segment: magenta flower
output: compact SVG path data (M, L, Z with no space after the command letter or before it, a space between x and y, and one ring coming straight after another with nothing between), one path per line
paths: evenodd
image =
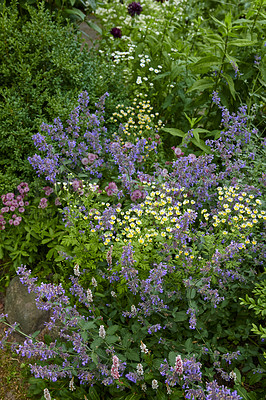
M13 200L14 196L14 193L7 193L5 197L6 197L7 200Z
M128 13L132 16L130 17L134 17L136 15L140 15L140 14L142 11L143 10L141 5L139 4L141 3L133 2L128 5Z
M134 190L131 196L131 200L135 202L136 201L142 198L143 197L143 193L138 189Z
M54 189L48 186L45 187L43 187L44 192L45 190L45 195L48 196L52 193L53 193L54 190L52 190Z
M57 206L61 205L60 199L57 197L55 200L55 205Z
M178 158L184 155L184 154L180 148L178 147L172 147L173 150L175 154Z
M25 212L25 208L24 207L20 207L19 209L18 207L18 211L21 213Z
M92 153L88 153L87 155L88 161L91 165L98 157L98 155Z
M113 28L112 28L110 32L113 36L115 38L121 38L122 34L122 32L120 28L115 27Z
M48 200L45 198L41 198L40 202L38 206L38 208L40 208L44 209L48 206L47 202L48 204Z
M81 163L84 165L87 165L89 163L89 159L85 157L81 159Z
M108 196L111 196L117 193L118 191L117 185L113 182L110 182L108 186L105 187L106 192Z

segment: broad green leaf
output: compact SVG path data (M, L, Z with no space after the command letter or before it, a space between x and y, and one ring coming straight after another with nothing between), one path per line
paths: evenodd
M178 322L185 321L187 318L188 317L185 311L181 311L174 314L174 321Z
M171 351L168 356L169 362L171 366L175 365L176 358L178 354L176 352L172 351Z
M182 137L183 138L186 134L186 133L178 129L174 128L163 128L163 130L167 132L168 133L169 133L174 136Z
M202 150L207 154L211 154L211 150L202 140L198 141L197 141L193 138L192 137L191 142Z
M109 327L108 328L106 333L108 334L106 335L113 335L119 328L119 326L117 325L113 325Z
M192 64L189 65L189 69L193 71L191 72L198 73L205 73L209 71L210 71L211 67L220 65L220 59L217 57L213 55L214 56L209 56L203 57L198 61L196 63Z
M187 93L197 90L202 91L206 89L208 89L213 88L214 82L211 78L204 78L197 81L188 89Z
M137 351L135 350L130 349L128 350L127 350L125 354L128 359L130 360L137 361L137 363L140 359L140 357Z
M113 336L115 335L109 336L107 334L106 338L106 342L109 344L112 344L118 341L119 341L119 340L118 336Z

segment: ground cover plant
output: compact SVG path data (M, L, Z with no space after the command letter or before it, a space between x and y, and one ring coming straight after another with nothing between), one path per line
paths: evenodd
M43 341L35 335L26 337L24 343L13 346L13 351L31 360L30 395L48 399L152 399L235 399L260 400L265 395L265 259L266 251L265 228L265 140L263 132L263 63L257 57L251 67L243 62L255 56L263 58L262 2L232 4L232 15L221 6L214 10L212 1L196 5L192 2L173 3L147 2L113 5L116 13L110 13L109 2L98 10L107 29L100 48L99 60L122 67L113 75L126 80L129 96L114 107L106 107L112 94L103 90L97 102L89 90L81 92L69 116L44 121L31 138L35 151L27 154L28 165L44 183L39 187L34 199L30 199L31 183L21 182L16 191L3 193L0 220L2 257L9 257L22 282L35 293L37 307L52 312ZM205 53L203 31L217 50L214 66ZM164 45L176 49L176 58L167 64L168 56ZM179 96L165 104L171 85L176 89ZM138 64L154 75L152 83L141 74ZM8 325L3 344L10 333L20 327ZM119 24L127 13L130 26ZM236 74L238 64L241 72L247 67L246 77ZM174 78L168 70L179 66ZM195 21L199 10L202 17ZM6 316L2 313L1 320L6 322Z
M172 149L172 162L164 161L163 165L155 159L158 142L157 123L149 125L150 140L136 136L120 126L120 135L113 133L110 139L104 125L104 95L99 101L94 114L90 112L88 93L82 92L65 128L57 119L54 126L45 124L41 128L47 135L39 133L32 138L41 154L29 158L30 163L51 182L60 200L65 231L60 244L64 250L60 253L74 273L67 284L63 278L60 284L43 283L39 286L23 264L17 271L24 283L37 294L38 307L52 310L52 317L47 329L58 329L58 335L55 342L49 335L43 343L30 338L16 348L19 354L30 357L40 357L41 361L31 365L31 370L37 380L32 388L35 394L45 389L44 398L49 398L49 389L56 398L71 398L71 393L76 387L75 398L82 398L87 395L97 398L149 398L155 395L159 398L203 398L212 399L215 393L220 398L259 398L265 389L263 382L265 361L260 340L252 336L252 320L248 309L240 305L239 298L250 294L263 275L262 263L266 253L263 233L266 217L262 193L264 182L258 179L256 186L245 183L245 171L256 163L249 155L254 144L244 107L236 115L232 115L222 106L216 92L213 97L216 106L222 108L224 129L219 139L207 143L214 154L196 157L192 152L186 156L177 148ZM265 156L265 143L262 141L260 150ZM84 173L91 176L89 181L81 179ZM47 389L47 378L55 383ZM62 390L62 379L66 386ZM116 175L116 182L110 180Z

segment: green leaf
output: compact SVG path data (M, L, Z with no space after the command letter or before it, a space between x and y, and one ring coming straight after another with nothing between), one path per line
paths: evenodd
M71 8L73 9L66 9L65 8L64 13L71 15L73 15L79 17L80 20L84 21L84 20L86 16L82 11L76 8Z
M234 46L241 47L252 46L256 44L258 42L255 40L239 39L238 39L231 41L229 44L229 46Z
M130 360L137 361L137 363L140 359L139 354L134 350L130 349L126 351L126 357Z
M108 327L106 334L109 335L113 335L120 327L117 325L111 325L113 326Z
M224 26L222 27L226 28L226 25L221 21L220 21L213 16L211 15L209 16L219 25Z
M92 385L89 389L89 399L92 400L100 400L100 398L95 387L93 386Z
M235 101L235 89L233 80L231 76L227 74L223 74L223 76L226 80L228 84L229 88L231 94Z
M118 341L119 341L119 340L118 336L117 336L111 335L113 336L106 336L106 341L108 344L112 344Z
M187 319L187 315L185 311L181 311L174 314L174 321L178 322L185 321Z
M211 154L211 150L202 140L198 141L197 141L193 138L192 137L191 141L194 145L198 147L202 150L207 154Z
M101 35L102 35L102 29L95 23L91 21L86 20L85 23L86 21L87 25L96 31Z
M202 74L202 73L206 73L215 66L217 68L220 64L220 60L218 57L214 56L205 56L207 57L202 57L200 60L193 64L191 64L189 65L189 69L193 71L191 72Z
M134 393L129 394L127 397L123 398L125 397L122 398L125 400L140 400L142 397L142 395L137 395Z
M175 365L176 358L178 354L176 352L172 351L171 351L168 356L169 362L171 366Z
M163 130L167 132L168 133L169 133L174 136L182 137L183 138L186 134L186 133L178 129L174 128L163 128Z
M201 79L195 82L194 83L187 91L187 93L197 90L202 91L206 89L208 89L213 88L214 82L211 78L206 78L208 77Z

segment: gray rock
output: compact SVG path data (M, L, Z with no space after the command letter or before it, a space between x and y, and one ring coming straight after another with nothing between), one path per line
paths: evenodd
M44 328L44 322L49 321L50 313L51 312L47 311L39 310L36 306L35 300L36 294L28 292L28 288L20 282L19 276L12 279L6 293L5 304L5 313L9 315L7 319L10 324L17 322L20 324L20 329L23 333L27 334L31 334Z

